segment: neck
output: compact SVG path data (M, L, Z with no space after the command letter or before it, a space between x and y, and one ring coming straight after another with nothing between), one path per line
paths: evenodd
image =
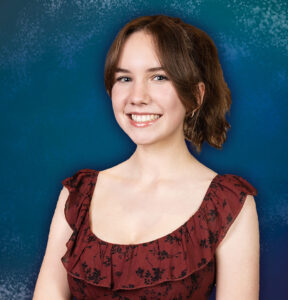
M128 171L130 175L138 179L142 182L153 182L168 179L174 179L178 176L185 176L185 174L190 174L194 169L195 175L200 168L201 163L197 160L194 157L189 151L186 145L184 138L171 142L159 141L156 143L151 144L137 145L136 151L132 155L127 162Z

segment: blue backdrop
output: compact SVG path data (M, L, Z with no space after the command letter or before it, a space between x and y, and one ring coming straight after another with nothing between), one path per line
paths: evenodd
M37 0L21 1L0 1L0 62L1 190L0 229L0 299L31 299L33 291L46 246L50 224L61 187L61 181L82 168L105 169L128 158L136 147L120 128L114 118L110 99L105 92L103 77L105 55L118 30L132 18L143 15L164 14L178 17L206 31L217 44L225 78L232 91L232 107L228 120L232 126L223 150L217 150L205 143L201 155L194 154L201 162L219 173L232 173L242 176L258 189L258 194L255 198L259 217L261 246L260 299L287 299L288 258L287 254L288 242L287 165L287 27L287 2L283 0L240 1L232 0L212 1L206 0L184 1L163 0L159 1L133 1Z

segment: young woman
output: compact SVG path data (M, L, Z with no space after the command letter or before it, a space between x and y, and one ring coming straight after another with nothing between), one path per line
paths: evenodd
M115 117L119 125L138 147L129 159L106 170L83 169L63 181L62 189L51 225L47 247L37 282L33 300L69 299L73 296L80 299L208 299L216 284L216 300L256 300L259 296L259 236L257 211L253 195L257 195L257 190L243 178L234 174L219 174L201 163L188 151L185 140L189 141L199 152L204 141L217 148L221 148L226 139L226 133L230 126L225 117L231 106L230 92L224 80L215 45L206 33L176 18L161 15L141 17L131 21L120 30L107 55L105 69L105 83L107 92L111 98Z

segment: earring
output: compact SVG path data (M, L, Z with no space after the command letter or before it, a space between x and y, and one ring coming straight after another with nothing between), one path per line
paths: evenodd
M187 117L188 117L192 119L194 115L195 111L192 111L192 115L191 112L189 114L187 111L186 116Z

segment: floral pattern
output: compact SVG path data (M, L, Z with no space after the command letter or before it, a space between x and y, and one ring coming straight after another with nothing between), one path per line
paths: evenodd
M66 244L67 251L61 260L66 269L69 286L72 294L77 300L92 299L137 299L141 300L164 299L180 300L185 299L200 300L208 299L211 294L216 282L216 264L215 251L243 206L247 194L257 195L257 190L243 178L232 174L216 175L213 179L198 210L181 226L172 232L160 238L146 243L125 245L108 243L102 240L93 234L89 225L89 208L99 171L88 169L82 169L72 176L65 179L61 182L69 191L69 195L65 205L65 217L73 232Z

